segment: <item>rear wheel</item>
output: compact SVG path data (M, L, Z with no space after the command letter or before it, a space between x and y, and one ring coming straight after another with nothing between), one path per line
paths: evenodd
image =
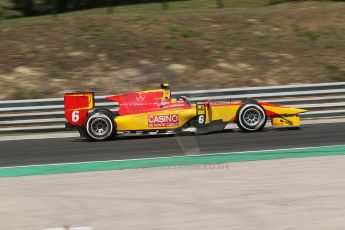
M255 132L259 131L263 129L266 123L267 119L266 113L261 105L254 103L250 102L242 105L239 109L237 115L237 124L239 128L243 131L248 132Z
M116 131L114 120L113 121L113 116L111 112L107 110L96 110L88 117L86 125L86 132L88 137L93 140L99 141L103 141L108 139L115 135L115 129Z

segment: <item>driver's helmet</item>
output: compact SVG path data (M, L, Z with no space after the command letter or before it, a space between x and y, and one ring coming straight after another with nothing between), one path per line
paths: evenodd
M161 83L161 89L170 89L170 87L169 83Z

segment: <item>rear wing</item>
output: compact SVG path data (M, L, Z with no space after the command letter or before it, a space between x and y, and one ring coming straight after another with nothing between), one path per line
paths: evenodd
M93 109L95 105L94 93L92 92L82 92L80 93L68 93L64 95L64 107L65 117L68 122L69 123L73 126L80 126L85 124L89 110Z

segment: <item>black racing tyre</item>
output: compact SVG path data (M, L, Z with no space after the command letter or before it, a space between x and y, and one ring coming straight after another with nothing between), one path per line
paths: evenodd
M248 102L249 103L245 103L238 109L237 116L237 124L240 129L245 132L256 132L262 130L266 124L267 120L267 116L262 106L256 103Z
M83 137L88 137L86 130L86 127L84 126L79 126L78 129L80 136L80 137L85 138Z
M99 141L103 141L115 136L116 126L113 114L108 110L96 110L90 114L88 118L85 126L87 137L91 139L92 140Z

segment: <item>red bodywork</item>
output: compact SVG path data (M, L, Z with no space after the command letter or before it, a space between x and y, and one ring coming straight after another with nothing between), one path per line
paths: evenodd
M122 116L125 115L143 113L155 111L171 109L172 108L176 109L177 108L186 109L191 108L191 106L183 102L178 101L172 104L170 98L163 98L163 92L151 91L153 92L146 92L132 93L117 95L106 97L107 100L115 101L115 102L119 103L119 109L118 113Z
M92 109L94 106L94 93L92 92L87 92L83 93L73 93L65 94L64 97L64 110L66 119L71 125L76 126L84 125L86 121L88 113L88 111Z

